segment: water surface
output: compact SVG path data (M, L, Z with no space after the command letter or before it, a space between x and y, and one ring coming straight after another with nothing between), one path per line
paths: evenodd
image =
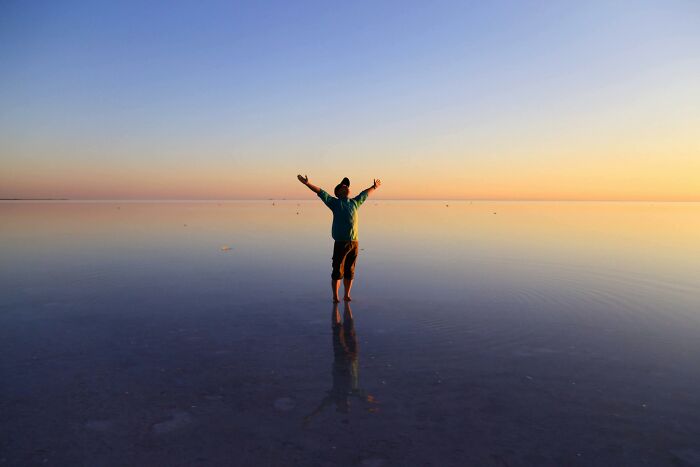
M351 310L330 303L330 211L318 201L182 202L0 202L0 442L0 460L9 465L384 465L700 465L700 243L700 203L629 203L369 201L360 210L360 250Z

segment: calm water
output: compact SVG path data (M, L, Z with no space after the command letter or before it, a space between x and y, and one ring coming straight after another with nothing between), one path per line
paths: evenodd
M362 466L543 465L700 465L700 203L602 203L378 202L370 199L360 210L360 249L351 310L339 305L337 317L330 300L330 211L318 201L170 203L0 203L0 463L15 465L119 466L123 465Z

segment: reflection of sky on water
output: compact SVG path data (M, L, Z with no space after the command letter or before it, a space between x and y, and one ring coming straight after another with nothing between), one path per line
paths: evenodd
M358 267L358 292L366 296L384 297L462 299L466 292L494 288L507 295L521 287L558 291L602 288L631 300L653 290L653 295L669 293L683 303L684 291L692 296L700 281L700 248L696 240L700 235L700 204L592 203L379 202L370 200L361 212L360 228L361 252ZM268 280L274 280L277 292L316 294L328 274L331 247L330 216L319 202L252 202L190 203L0 203L3 216L1 255L5 279L36 288L44 285L44 278L88 280L96 275L127 274L114 280L146 280L158 283L184 280L197 285L240 287L254 292ZM221 252L221 246L231 246L231 252Z
M506 322L513 319L508 310L526 309L530 320L540 316L546 323L565 321L603 328L617 323L623 332L634 333L649 326L671 327L682 333L700 320L697 314L700 279L700 204L592 203L380 202L370 200L361 210L360 231L361 248L356 283L357 298L381 306L402 303L463 308L478 304ZM5 304L76 302L91 297L118 295L156 297L164 303L180 295L204 305L303 299L322 302L327 299L331 247L329 214L319 202L261 201L253 202L167 203L3 203L2 251ZM455 327L462 320L457 312Z
M278 435L316 454L302 460L334 459L320 439L352 429L396 465L413 460L442 459L441 465L459 465L453 456L465 432L478 447L468 455L476 465L508 450L517 459L530 449L560 465L578 459L566 446L596 451L600 464L647 457L662 465L669 458L695 455L668 453L700 435L699 407L700 295L700 204L580 203L397 202L369 200L360 212L360 248L351 320L330 326L330 215L320 202L272 201L205 203L0 203L0 351L9 414L49 442L74 444L70 429L61 437L54 432L65 428L53 405L67 404L80 426L99 427L103 417L129 434L173 416L172 428L193 421L213 441L235 429L258 447ZM98 464L103 444L91 442L81 448ZM30 416L33 405L52 416L52 422ZM112 392L117 390L141 397L127 404ZM422 451L407 438L433 443L431 450ZM353 456L351 446L338 441L337 450ZM524 426L537 428L520 445ZM652 441L662 447L652 453L643 451ZM261 461L255 451L248 451L251 464ZM635 426L636 436L627 437L628 426ZM605 451L611 442L623 451ZM280 441L280 457L290 447ZM130 447L139 441L123 434ZM374 459L371 449L359 458ZM132 462L145 460L135 451ZM47 379L56 383L45 392Z

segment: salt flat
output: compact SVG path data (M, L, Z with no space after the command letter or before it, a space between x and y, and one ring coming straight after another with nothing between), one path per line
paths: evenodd
M9 465L369 465L696 465L700 456L700 313L700 203L614 203L419 201L367 201L360 211L360 251L351 306L338 305L339 325L330 298L330 212L318 201L267 201L237 202L0 202L0 462Z

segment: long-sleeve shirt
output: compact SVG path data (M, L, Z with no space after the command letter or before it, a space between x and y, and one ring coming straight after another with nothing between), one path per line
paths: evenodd
M322 189L317 193L319 197L329 208L333 213L332 234L332 238L337 241L358 241L358 217L357 212L359 207L364 203L368 196L370 190L365 190L360 193L354 198L339 199L329 195L327 192Z

